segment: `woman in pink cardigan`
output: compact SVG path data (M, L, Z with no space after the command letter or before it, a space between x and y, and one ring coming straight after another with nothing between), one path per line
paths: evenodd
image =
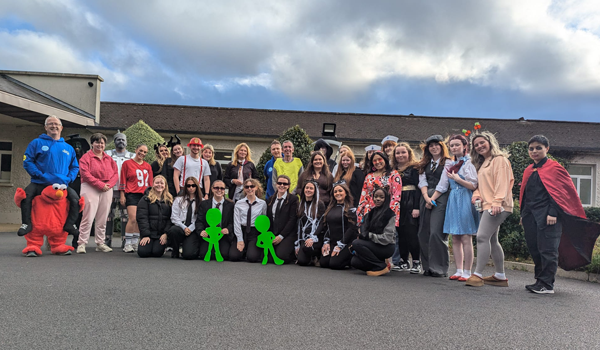
M96 251L109 252L113 250L105 244L105 234L107 218L109 213L113 196L113 189L118 179L118 169L114 160L104 152L107 139L106 136L100 133L94 133L90 139L93 148L82 156L79 162L80 167L81 185L80 196L85 198L85 202L80 229L80 233L76 252L79 254L86 253L86 248L89 238L92 224L95 219L95 241L97 245Z
M508 287L508 281L504 272L504 252L498 240L499 227L513 212L513 200L512 191L514 180L511 164L508 159L508 154L500 149L498 142L492 133L482 132L472 138L471 161L477 170L478 188L473 192L472 203L480 199L482 210L481 219L477 234L477 258L475 271L466 281L467 286L481 287L485 284L503 287ZM494 264L495 274L484 278L482 273L491 255Z

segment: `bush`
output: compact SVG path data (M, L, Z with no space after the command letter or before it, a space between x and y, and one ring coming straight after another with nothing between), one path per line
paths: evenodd
M293 156L301 159L304 166L306 167L306 165L310 159L310 154L313 150L311 145L313 142L305 131L297 125L286 130L277 140L281 142L288 140L292 141L294 145L294 151ZM266 180L263 171L266 163L271 159L270 146L262 153L257 167L257 171L263 187L266 187Z
M151 163L156 159L154 149L154 145L164 142L164 138L157 133L147 124L141 120L132 125L123 132L127 137L127 150L131 152L135 152L135 147L140 144L145 144L148 148L148 153L145 159L146 162ZM114 149L114 142L110 142L106 147L107 150Z
M515 199L513 213L504 221L500 228L499 235L499 241L503 248L505 255L512 260L518 261L529 260L531 259L524 236L524 232L523 228L520 224L520 209L518 201Z

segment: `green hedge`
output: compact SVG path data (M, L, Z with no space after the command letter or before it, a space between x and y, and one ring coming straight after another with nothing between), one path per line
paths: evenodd
M139 144L146 144L148 148L148 153L144 160L150 164L156 159L155 155L154 146L159 143L163 143L164 139L147 124L141 120L132 125L123 132L127 137L127 150L131 152L135 152L135 147ZM111 142L106 146L106 150L115 149L114 142Z

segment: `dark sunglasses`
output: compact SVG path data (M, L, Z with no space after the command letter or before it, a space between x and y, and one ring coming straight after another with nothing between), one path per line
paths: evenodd
M193 184L186 184L186 187L189 188L197 188L197 185Z
M250 189L255 188L255 185L247 185L243 187L246 189Z
M216 186L212 188L215 190L225 190L225 187L218 187Z
M288 186L289 186L289 183L285 182L277 182L277 185Z
M536 146L535 148L533 147L529 147L529 151L539 150L537 151L539 151L543 149L543 147L541 146Z

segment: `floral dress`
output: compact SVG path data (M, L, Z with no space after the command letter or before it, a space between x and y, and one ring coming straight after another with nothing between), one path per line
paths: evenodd
M374 173L369 173L365 179L363 186L359 203L357 210L357 216L359 225L362 224L364 218L373 207L375 206L372 197L374 190L379 187L388 189L390 197L390 208L395 212L395 225L399 227L400 209L400 203L402 192L402 182L401 177L396 170L392 170L389 175L375 176Z

